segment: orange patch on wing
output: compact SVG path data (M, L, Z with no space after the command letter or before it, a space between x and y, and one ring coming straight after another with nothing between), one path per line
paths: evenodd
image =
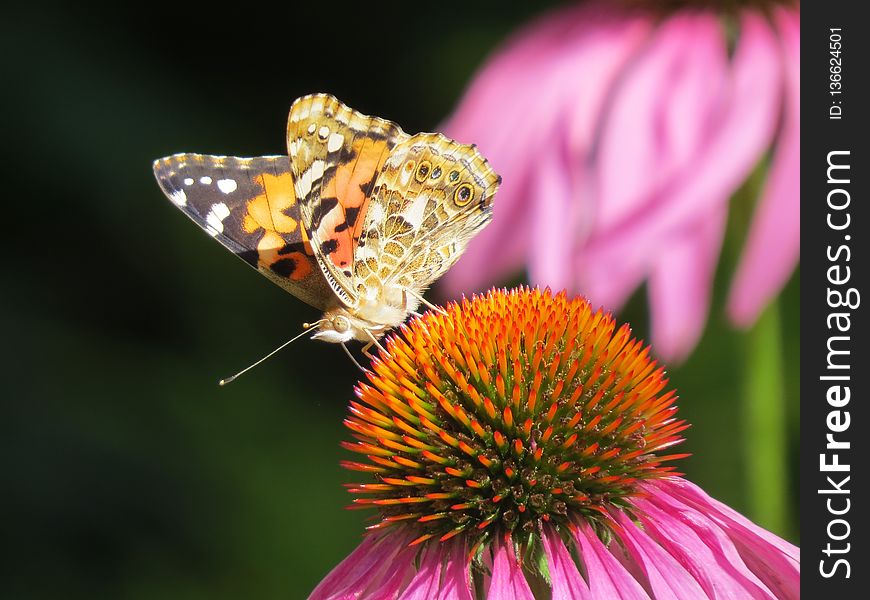
M330 179L322 193L323 197L336 197L340 206L324 216L320 226L320 234L321 242L335 241L335 249L327 255L330 261L339 269L346 270L352 264L354 247L363 223L363 217L368 199L366 193L368 186L389 155L389 149L386 142L365 137L354 141L353 146L356 157L354 161L337 166L334 177ZM349 208L354 210L355 216L352 229L345 225ZM346 227L341 231L335 231L341 226Z
M312 266L311 259L304 254L297 252L293 252L281 257L283 259L293 260L296 266L289 278L297 281L302 280L312 273Z
M248 209L249 213L245 215L242 224L243 229L248 233L252 234L262 227L262 226L255 217L251 215L253 201L248 204Z
M266 269L295 281L300 281L308 277L313 272L313 258L301 252L292 252L285 254L278 253L285 245L284 239L276 233L271 231L267 231L257 246L259 267ZM287 262L292 263L292 268L288 267Z
M367 199L361 186L368 183L379 170L389 154L386 142L364 137L354 141L353 149L358 158L353 162L341 165L337 168L335 177L337 197L344 207L361 208Z
M339 203L323 217L319 226L317 237L321 247L328 242L334 242L332 250L325 256L337 267L343 270L348 268L353 259L353 245L352 232L348 229L337 232L336 229L345 223L346 217ZM330 193L333 182L326 187L326 193Z
M267 266L273 263L278 254L278 250L284 247L285 241L282 237L273 231L267 230L257 245L257 250L261 261Z
M248 215L243 222L244 229L250 233L256 230L255 223L265 229L285 233L292 233L298 226L298 221L283 212L296 205L296 199L292 176L290 173L283 173L276 176L264 172L253 180L265 190L263 194L258 195L248 202Z

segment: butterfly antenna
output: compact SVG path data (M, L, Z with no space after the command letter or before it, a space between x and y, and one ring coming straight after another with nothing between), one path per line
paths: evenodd
M293 342L307 334L311 328L319 326L325 320L320 320L313 323L304 323L303 325L304 331L283 344L268 354L239 372L232 376L219 381L219 386L224 386L232 382L246 372L257 366L271 357Z

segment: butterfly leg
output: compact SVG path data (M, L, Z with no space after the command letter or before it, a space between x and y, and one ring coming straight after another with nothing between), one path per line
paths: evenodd
M442 314L446 316L448 313L443 309L427 301L423 296L418 294L412 290L406 288L402 291L406 295L405 302L406 308L408 303L407 298L408 295L412 296L431 309Z
M371 341L364 346L362 350L364 355L371 359L374 358L369 351L372 346L376 346L380 349L382 353L386 354L387 352L385 348L383 347L369 330L365 329L366 334L367 334Z

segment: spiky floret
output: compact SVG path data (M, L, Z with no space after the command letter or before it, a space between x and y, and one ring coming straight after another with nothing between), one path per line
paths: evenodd
M683 440L679 435L688 425L675 417L675 392L665 390L668 381L641 341L632 338L629 326L618 327L609 313L592 310L587 300L521 287L512 291L496 290L448 306L445 314L431 312L414 320L386 340L386 351L373 360L367 383L359 383L345 423L357 441L342 444L367 458L364 462L344 461L345 468L372 474L375 481L348 485L355 498L353 508L378 507L381 520L369 529L411 522L419 533L415 543L433 539L445 540L462 533L478 544L493 533L533 533L542 520L564 527L581 519L606 530L608 509L630 509L637 481L674 474L666 462L686 455L659 453Z

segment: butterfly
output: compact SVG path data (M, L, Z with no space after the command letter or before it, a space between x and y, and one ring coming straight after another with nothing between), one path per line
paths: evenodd
M423 292L458 260L470 240L491 221L494 196L501 180L473 145L463 145L438 133L406 134L393 122L354 111L329 94L317 94L301 97L291 105L286 132L288 155L244 158L185 153L158 159L153 163L155 178L170 201L236 255L297 298L324 312L322 318L312 325L313 338L341 344L353 339L367 343L365 350L416 311L423 299Z

